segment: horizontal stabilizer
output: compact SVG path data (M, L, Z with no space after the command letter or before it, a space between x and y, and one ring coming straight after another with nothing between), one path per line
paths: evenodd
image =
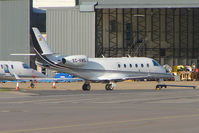
M35 56L37 54L33 53L25 54L21 53L17 53L15 54L11 54L9 55L20 56Z

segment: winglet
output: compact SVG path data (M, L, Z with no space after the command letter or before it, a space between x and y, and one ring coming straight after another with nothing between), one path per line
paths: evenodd
M53 53L45 40L44 37L43 37L38 29L39 28L34 27L32 28L36 38L38 42L43 53L42 55L49 55L53 54Z

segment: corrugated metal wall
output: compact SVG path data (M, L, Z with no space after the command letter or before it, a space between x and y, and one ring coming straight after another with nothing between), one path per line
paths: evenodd
M75 3L85 4L85 2L98 2L98 5L97 3L96 8L129 8L192 8L199 7L199 3L198 0L77 0L75 1L80 1Z
M47 25L46 29L47 31L47 39L48 43L55 53L70 55L79 54L83 54L88 56L89 57L95 57L95 12L81 12L80 13L79 8L48 8L47 11L46 21Z
M29 57L16 56L12 56L9 54L14 53L29 53L29 27L29 18L30 4L29 0L18 0L14 1L10 0L0 0L0 60L16 60L23 61L29 64Z

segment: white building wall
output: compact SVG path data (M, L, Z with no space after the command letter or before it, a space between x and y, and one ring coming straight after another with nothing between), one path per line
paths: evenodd
M75 6L75 0L33 0L33 6L34 8L38 8L53 7L68 7Z

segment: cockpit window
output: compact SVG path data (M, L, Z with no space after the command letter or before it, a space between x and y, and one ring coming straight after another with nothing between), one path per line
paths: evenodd
M30 67L28 65L24 64L23 63L23 67L26 69L30 69Z
M152 61L155 67L156 66L160 66L161 65L154 60L152 60Z

